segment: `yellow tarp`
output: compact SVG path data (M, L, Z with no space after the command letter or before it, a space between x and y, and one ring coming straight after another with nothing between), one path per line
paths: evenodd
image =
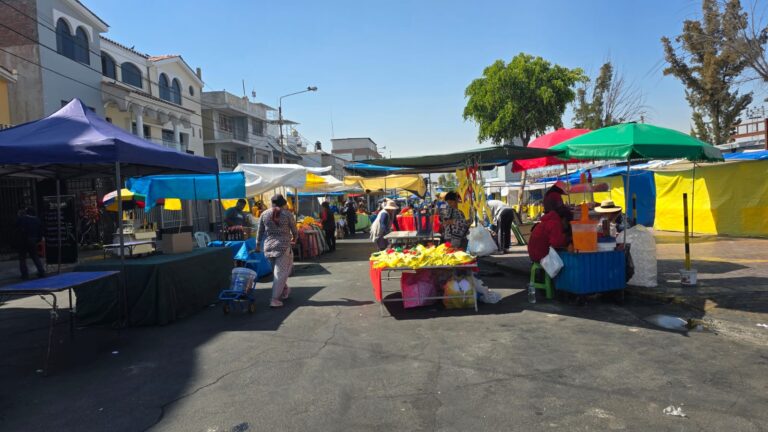
M385 189L404 189L415 193L420 196L424 196L426 192L426 185L424 179L419 175L391 175L384 177L365 178L360 176L345 176L343 181L345 185L350 186L358 185L364 190L377 191Z
M743 161L745 162L698 167L696 171L695 188L695 199L691 194L692 178L692 170L673 172L656 172L654 176L657 195L655 225L655 229L674 231L684 231L682 194L688 193L689 207L694 199L692 216L694 232L706 234L722 234L742 236L768 236L768 161Z
M164 210L175 211L181 211L182 207L181 200L177 198L166 198L164 201L164 207L163 205Z
M326 180L321 176L308 172L306 174L306 185L308 186L313 185L317 185L326 183Z
M625 196L623 176L621 175L596 179L597 183L607 183L609 187L609 192L594 192L593 194L595 202L599 204L604 200L611 199L618 206L622 207L622 210L625 210ZM583 193L573 193L571 197L571 203L580 204L583 200Z
M226 210L232 207L234 207L237 203L238 199L222 199L221 202L223 209ZM250 207L246 199L246 205L243 211L248 212L250 212Z

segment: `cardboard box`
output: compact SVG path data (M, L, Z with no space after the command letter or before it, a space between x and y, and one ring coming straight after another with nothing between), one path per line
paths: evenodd
M172 254L190 252L194 249L194 242L191 233L185 232L180 233L170 234L163 234L162 239L158 243L158 249L165 254Z

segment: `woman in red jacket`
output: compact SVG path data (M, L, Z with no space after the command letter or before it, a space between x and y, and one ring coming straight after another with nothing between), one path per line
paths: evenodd
M566 248L570 243L569 237L566 233L564 227L568 221L564 211L557 211L566 207L558 206L558 202L554 198L548 197L543 201L544 213L539 223L531 233L528 245L528 251L530 259L534 262L540 262L549 252L549 248Z

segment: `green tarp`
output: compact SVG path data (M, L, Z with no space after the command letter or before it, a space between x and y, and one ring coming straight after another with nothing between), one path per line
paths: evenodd
M681 132L648 124L626 123L600 129L572 138L550 149L561 152L558 157L564 159L597 160L670 159L684 158L693 161L722 161L723 157L720 150L713 146Z
M398 174L412 173L449 172L474 162L485 168L490 168L507 164L514 160L544 157L558 154L549 150L516 146L497 146L495 147L483 148L471 151L445 154L411 157L367 160L361 162L365 164L380 166L395 167L403 168L396 173Z
M123 274L126 278L127 290L127 326L164 325L197 312L217 301L219 291L228 287L233 266L232 251L228 248L201 248L188 253L168 255L163 254L125 260L125 269ZM79 325L112 324L119 320L118 286L112 281L76 288L77 304L77 320ZM80 264L74 271L87 271L122 270L119 258Z

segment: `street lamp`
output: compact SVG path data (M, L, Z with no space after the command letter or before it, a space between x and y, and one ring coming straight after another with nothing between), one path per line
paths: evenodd
M279 115L278 121L279 125L279 136L281 151L280 163L285 163L285 157L284 142L283 129L282 106L282 100L287 97L303 93L317 91L317 86L309 86L304 90L288 94L280 97L279 100L279 107L278 111Z

